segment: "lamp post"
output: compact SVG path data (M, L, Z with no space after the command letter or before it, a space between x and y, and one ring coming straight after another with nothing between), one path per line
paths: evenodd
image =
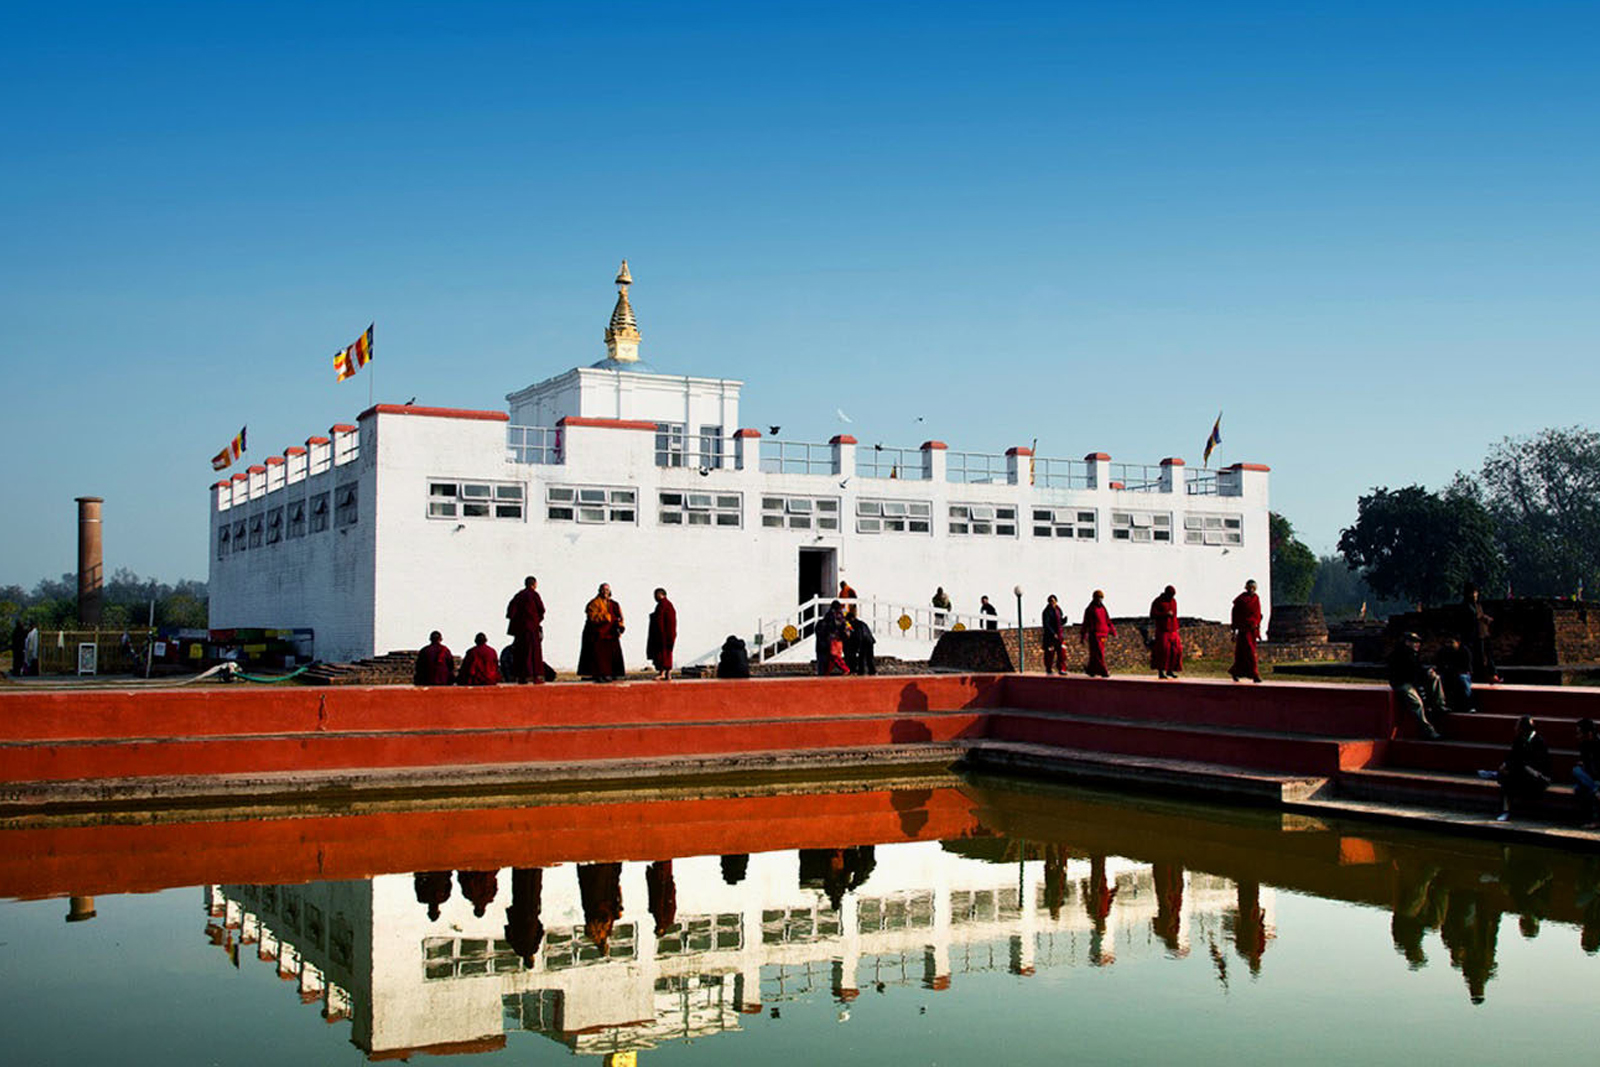
M1024 673L1025 665L1025 655L1023 637L1023 613L1022 609L1023 587L1019 584L1013 588L1017 603L1017 623L1018 645L1017 673Z

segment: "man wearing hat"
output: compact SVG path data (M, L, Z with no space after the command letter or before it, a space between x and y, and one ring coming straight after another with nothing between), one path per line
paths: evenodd
M1441 736L1428 714L1441 715L1447 707L1440 679L1433 669L1423 664L1420 654L1421 640L1415 632L1407 632L1402 635L1389 660L1389 683L1402 709L1416 718L1426 738L1437 741Z

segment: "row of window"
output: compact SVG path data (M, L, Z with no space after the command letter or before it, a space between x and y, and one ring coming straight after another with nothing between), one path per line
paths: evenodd
M326 531L330 526L330 504L332 525L339 527L354 525L359 520L359 497L357 484L351 483L327 492L318 493L220 524L217 531L216 558L222 560L230 555Z
M525 517L524 489L520 483L429 481L428 514L431 519L481 518L519 520ZM638 490L629 487L552 485L545 488L544 515L548 521L594 524L638 522ZM743 493L661 490L656 499L658 525L743 528ZM762 528L837 531L841 529L840 500L836 497L761 495L760 519ZM861 497L855 504L855 531L862 534L932 534L933 521L930 502ZM952 536L1017 538L1021 524L1017 505L962 503L948 505L947 530ZM1032 536L1093 542L1099 538L1098 511L1074 507L1034 507L1030 509ZM1173 543L1173 513L1119 509L1109 512L1110 539L1135 543ZM1190 513L1183 518L1184 544L1242 545L1242 517L1235 515Z

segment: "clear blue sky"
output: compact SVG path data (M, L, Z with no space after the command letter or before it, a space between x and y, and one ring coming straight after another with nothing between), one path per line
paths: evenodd
M1595 420L1600 342L1600 6L1592 4L1264 4L592 4L325 4L27 4L10 6L0 41L0 347L6 451L0 585L74 569L74 495L106 496L107 563L170 579L206 575L208 458L247 422L255 462L365 408L367 381L332 382L329 356L376 320L378 400L502 409L504 393L600 356L617 260L629 257L646 358L663 369L745 378L745 423L825 440L843 406L862 440L997 451L1038 437L1041 455L1197 460L1216 410L1225 409L1223 458L1271 464L1274 502L1318 550L1328 550L1370 486L1443 483L1500 437Z

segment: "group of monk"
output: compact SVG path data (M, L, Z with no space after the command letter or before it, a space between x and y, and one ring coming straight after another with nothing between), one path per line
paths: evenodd
M1182 668L1183 649L1175 586L1167 585L1151 604L1149 615L1150 664L1161 679L1176 679ZM1233 602L1230 623L1234 636L1234 658L1228 672L1235 683L1246 678L1261 683L1257 653L1262 613L1256 582L1251 579ZM1118 633L1104 602L1104 591L1096 589L1084 611L1078 635L1088 654L1084 672L1091 677L1109 677L1105 643ZM1068 623L1056 596L1050 594L1040 622L1045 674L1066 674L1065 640Z
M431 633L429 643L417 655L413 683L426 686L458 684L472 686L495 685L503 681L521 684L542 684L555 678L555 672L544 663L542 644L546 609L535 577L527 576L523 588L507 603L507 633L513 641L503 653L496 653L482 631L475 635L474 646L462 658L459 671L438 630ZM600 583L596 595L586 604L577 673L581 678L602 682L624 677L626 670L620 639L625 630L624 615L608 583ZM670 681L677 633L676 611L663 587L654 589L655 608L649 617L646 654L654 668L654 680Z

